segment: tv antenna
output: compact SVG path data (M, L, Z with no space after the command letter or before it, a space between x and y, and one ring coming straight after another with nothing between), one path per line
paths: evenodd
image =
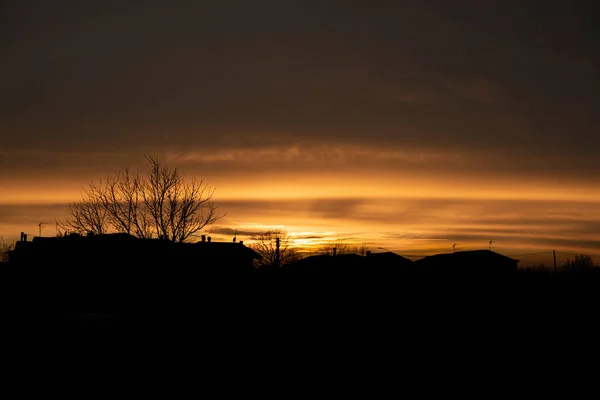
M489 243L489 250L491 250L492 244L496 242L494 240L490 240Z

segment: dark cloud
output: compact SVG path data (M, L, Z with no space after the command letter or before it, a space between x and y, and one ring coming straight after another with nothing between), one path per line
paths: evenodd
M317 218L342 219L350 219L359 213L359 207L366 202L360 199L322 199L318 200L312 200L309 206L309 210L312 215Z
M238 235L243 236L248 236L252 237L260 235L264 233L265 231L258 230L254 231L250 230L239 230L231 228L225 227L210 227L206 232L212 234L217 234L225 236L229 236L233 237Z
M65 211L65 204L30 204L26 205L16 204L0 204L0 223L20 223L29 224L42 222L54 224L54 218L62 218Z
M295 238L293 239L312 240L317 240L326 239L330 239L330 237L325 235L297 235L293 237Z
M556 1L534 9L517 3L449 6L443 2L404 2L400 5L384 1L379 7L357 1L340 9L338 3L253 2L252 7L238 0L224 5L175 2L167 7L161 2L148 2L143 9L109 2L101 7L68 1L56 8L13 5L9 18L9 39L5 39L6 61L3 65L3 131L8 133L3 145L10 150L28 148L79 151L198 146L214 147L249 146L289 143L299 138L389 142L395 144L454 146L465 148L541 150L558 154L588 153L589 144L598 144L597 135L592 135L598 116L596 67L591 48L580 45L589 35L578 9L561 7Z
M298 200L223 200L218 202L218 207L227 212L229 217L234 218L236 214L239 215L243 214L251 216L256 214L265 215L277 215L281 214L290 215L300 214L303 215L308 209L308 204L306 201Z

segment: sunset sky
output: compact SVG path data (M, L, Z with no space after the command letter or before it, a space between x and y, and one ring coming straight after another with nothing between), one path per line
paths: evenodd
M83 186L120 169L141 167L145 154L152 154L215 187L215 204L228 215L211 228L214 240L231 240L234 229L249 244L254 233L275 228L287 230L305 250L334 239L413 255L451 252L454 242L460 250L483 249L494 239L493 250L509 255L551 251L600 255L600 35L594 1L428 0L402 1L292 1L284 0L156 1L8 0L0 4L0 236L14 241L22 231L37 236L39 222L46 222L42 235L55 234L54 220L65 217L64 203L78 199Z

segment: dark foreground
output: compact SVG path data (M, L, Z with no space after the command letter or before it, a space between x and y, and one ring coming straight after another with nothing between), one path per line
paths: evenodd
M84 268L10 268L5 266L1 271L2 315L5 320L50 324L78 324L88 326L140 326L151 324L173 327L182 326L205 327L252 331L267 326L276 326L277 335L304 329L322 329L326 327L385 329L389 332L442 324L447 327L468 322L485 322L498 325L502 329L513 329L510 335L517 335L527 326L536 322L551 323L594 315L600 302L600 274L595 270L553 276L522 272L504 276L491 276L460 274L426 274L391 271L250 271L234 273L210 272L172 267L121 267L88 269Z
M433 275L387 271L254 271L232 274L170 268L78 269L3 269L1 281L1 325L5 332L24 334L27 340L4 341L4 349L51 349L54 353L48 360L57 365L67 359L71 369L87 377L114 376L117 370L128 383L141 371L159 382L171 371L187 383L216 385L219 390L274 391L279 394L295 392L309 385L329 384L353 390L369 378L404 391L409 384L421 391L434 387L447 393L453 385L474 390L484 385L486 393L502 391L506 382L533 375L541 365L562 371L591 358L598 341L596 323L600 308L600 280L596 272L556 276L524 273L506 276ZM366 393L372 394L381 386L369 384ZM268 383L292 381L284 388ZM88 371L101 369L101 376ZM144 388L154 385L144 380Z

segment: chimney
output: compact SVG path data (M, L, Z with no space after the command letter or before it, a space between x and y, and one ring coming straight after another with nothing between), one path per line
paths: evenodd
M21 232L20 237L20 241L24 241L24 232Z
M206 235L201 235L201 241L204 242L206 241Z
M239 241L239 244L243 245L243 241Z
M371 251L366 251L366 255L367 257L371 256Z
M211 238L212 237L208 236L207 240L210 244L211 240Z

